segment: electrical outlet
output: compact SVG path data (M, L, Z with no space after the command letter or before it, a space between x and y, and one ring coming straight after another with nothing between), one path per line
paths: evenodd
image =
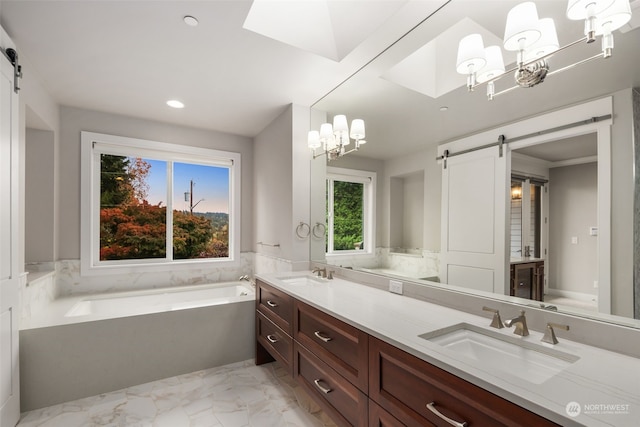
M596 279L593 283L593 287L596 288L598 288L598 282Z
M402 295L403 293L403 282L399 281L391 280L389 282L389 290L390 292Z

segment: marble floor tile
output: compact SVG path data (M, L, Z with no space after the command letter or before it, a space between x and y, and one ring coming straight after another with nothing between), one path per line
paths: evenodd
M18 427L86 427L90 426L127 427L335 427L328 418L308 397L277 363L255 366L252 360L241 362L134 386L129 388L23 413Z

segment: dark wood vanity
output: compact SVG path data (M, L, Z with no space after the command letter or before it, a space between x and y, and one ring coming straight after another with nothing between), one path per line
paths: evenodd
M512 296L540 301L543 301L544 293L544 260L533 260L527 261L512 262L510 268L510 295Z
M256 365L278 360L331 419L339 426L450 426L454 422L469 426L556 426L556 424L400 349L295 298L258 279L256 298Z

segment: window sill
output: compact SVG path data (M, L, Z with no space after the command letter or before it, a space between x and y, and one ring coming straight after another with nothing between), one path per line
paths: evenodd
M125 274L135 274L165 272L175 271L196 270L207 270L225 268L232 268L240 266L240 261L226 258L218 260L184 260L169 262L120 264L116 265L113 264L91 265L89 260L81 260L81 276L95 276Z

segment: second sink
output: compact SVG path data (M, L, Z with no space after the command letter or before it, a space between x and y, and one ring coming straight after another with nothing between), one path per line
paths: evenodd
M579 357L514 337L502 334L473 325L465 323L461 323L446 328L420 335L420 337L430 341L460 355L478 362L476 367L504 372L538 385L551 378L578 360Z

